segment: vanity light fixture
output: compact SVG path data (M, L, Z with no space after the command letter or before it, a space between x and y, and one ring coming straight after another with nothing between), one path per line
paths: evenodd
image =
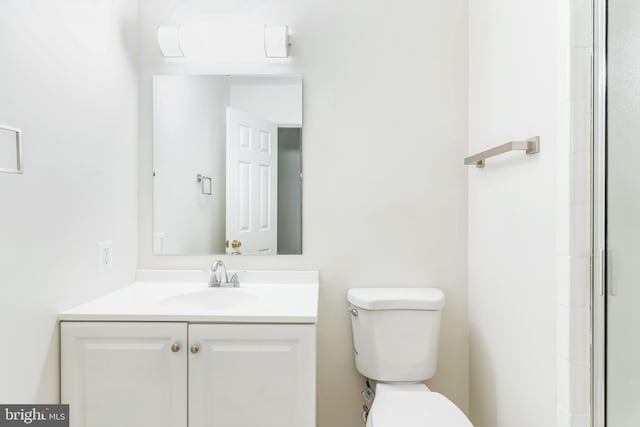
M267 58L289 58L289 37L288 26L274 26L264 25L264 42L265 54Z
M159 47L164 57L185 57L181 47L179 35L181 26L160 26L157 31Z

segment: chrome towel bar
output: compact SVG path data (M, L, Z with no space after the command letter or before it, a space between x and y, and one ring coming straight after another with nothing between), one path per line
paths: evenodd
M540 137L536 136L525 141L513 141L482 152L464 159L464 165L475 165L479 168L483 168L485 165L485 160L492 157L512 151L525 151L527 155L535 154L540 151Z

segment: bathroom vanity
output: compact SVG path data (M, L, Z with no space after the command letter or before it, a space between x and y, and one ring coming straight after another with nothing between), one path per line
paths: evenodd
M236 426L271 427L315 427L316 387L316 334L318 283L318 272L240 272L240 288L208 288L206 274L201 272L175 272L143 271L138 273L137 281L128 287L60 314L61 342L61 402L70 404L70 426L232 427Z

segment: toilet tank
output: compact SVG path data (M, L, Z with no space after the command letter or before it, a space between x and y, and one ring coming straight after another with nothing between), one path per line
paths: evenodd
M355 360L358 371L365 377L385 382L420 382L433 377L436 371L441 315L445 301L444 292L435 288L355 288L348 291L349 310L351 314Z

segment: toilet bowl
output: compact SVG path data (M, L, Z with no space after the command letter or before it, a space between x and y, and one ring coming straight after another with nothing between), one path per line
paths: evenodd
M438 393L430 391L424 384L412 384L408 385L379 383L376 388L376 395L374 402L367 418L367 427L473 427L470 422L461 410L445 397Z
M351 314L356 367L362 375L377 382L373 403L367 417L367 427L473 427L470 422L460 409L443 395L429 390L422 382L433 377L436 373L441 314L445 301L443 291L433 288L355 288L348 291L347 299L350 304L348 310Z

